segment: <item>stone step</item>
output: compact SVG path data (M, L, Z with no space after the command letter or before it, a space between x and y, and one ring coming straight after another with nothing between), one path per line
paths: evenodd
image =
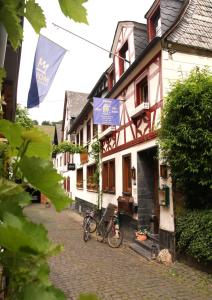
M155 245L156 248L159 249L159 244L154 241L150 239L148 239L144 241L140 241L135 239L135 242L142 247L151 252L152 250L152 245Z
M140 246L140 245L136 243L132 243L128 246L137 253L140 254L140 255L148 260L151 260L151 252Z

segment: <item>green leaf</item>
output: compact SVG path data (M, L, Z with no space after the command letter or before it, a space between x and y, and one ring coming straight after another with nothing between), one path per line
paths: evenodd
M33 157L25 157L20 161L20 166L21 170L26 178L34 187L40 191L51 200L55 207L58 211L62 210L70 204L71 200L65 193L61 187L60 182L63 178L61 175L59 175L53 167L52 162L47 161L39 158Z
M1 121L0 119L0 133L2 133L7 139L9 143L12 147L16 148L20 147L20 146L22 142L21 134L21 130L19 126L11 122L2 119Z
M42 8L33 0L28 0L26 3L26 10L24 15L28 20L34 29L36 33L39 33L41 29L41 28L46 27L45 16L44 16Z
M0 226L0 245L11 251L21 251L34 254L37 253L48 253L48 248L52 245L49 241L47 236L47 232L42 225L33 224L32 222L28 221L23 217L17 216L8 213L4 215L3 223Z
M17 202L21 205L19 206L24 206L30 203L31 198L29 194L23 190L23 189L20 185L8 180L1 178L0 181L0 201L8 201L6 200Z
M23 216L22 209L23 206L25 206L30 203L31 198L30 198L29 194L22 189L21 186L14 183L10 181L4 179L0 179L0 220L4 219L5 214L10 213L17 216Z
M23 29L21 25L21 18L18 16L14 6L7 3L6 4L4 3L0 10L0 24L1 22L4 26L8 34L8 38L11 43L12 47L15 49L17 49L20 44L23 37Z
M82 4L88 1L86 0L59 0L59 3L62 11L65 16L71 18L69 19L73 19L74 21L83 23L88 24L87 18L87 14L86 10L83 6Z
M46 159L50 159L52 151L52 147L50 137L46 134L35 128L32 128L32 129L24 131L22 134L22 139L27 142L29 142L28 149L27 147L26 155L30 157L33 156L42 158Z
M21 292L16 299L19 300L32 300L32 294L33 296L33 300L65 300L66 298L64 294L59 290L52 286L48 287L42 286L37 284L37 283L33 283L24 287L23 288Z

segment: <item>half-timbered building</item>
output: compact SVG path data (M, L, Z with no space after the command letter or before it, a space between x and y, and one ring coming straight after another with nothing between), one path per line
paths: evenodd
M88 94L79 92L71 91L66 91L65 94L63 114L63 118L61 126L58 130L59 130L60 142L67 141L75 143L75 136L69 134L69 131L72 124L81 111L84 106L85 106L87 102L87 98ZM54 165L58 172L59 173L64 176L64 188L69 195L72 196L71 190L76 186L75 175L73 178L73 172L69 168L69 163L73 163L73 155L69 153L58 153L54 159ZM72 180L69 179L72 177Z
M129 224L135 224L139 227L146 227L155 241L159 240L160 248L167 248L174 252L174 215L172 186L168 168L161 159L157 141L157 131L160 125L160 117L165 97L171 87L171 83L178 79L185 78L190 71L196 66L202 67L207 66L212 67L212 41L211 37L212 27L212 8L209 0L156 0L146 14L147 24L129 21L118 22L111 49L111 56L113 63L101 77L88 97L88 102L70 128L69 134L75 133L76 143L87 145L89 150L90 145L98 137L102 145L101 161L102 171L101 182L102 196L102 207L105 208L110 203L118 205L119 211L128 216ZM80 163L76 171L76 185L73 191L77 209L97 204L96 186L89 182L95 170L95 165L91 158ZM93 124L93 113L92 100L94 96L120 100L120 126L102 126Z

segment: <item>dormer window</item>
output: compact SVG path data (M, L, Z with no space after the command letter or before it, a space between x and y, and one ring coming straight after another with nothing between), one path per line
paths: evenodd
M150 41L155 37L160 37L162 35L161 26L161 22L160 7L158 7L148 19L148 31L149 41Z
M130 64L130 59L129 55L128 42L125 42L125 43L121 49L120 48L119 55L119 66L120 76L126 71Z
M153 19L155 32L155 36L156 36L160 37L161 35L161 22L160 11L159 8L156 14Z
M114 71L112 70L108 75L108 90L110 91L113 87L115 83Z

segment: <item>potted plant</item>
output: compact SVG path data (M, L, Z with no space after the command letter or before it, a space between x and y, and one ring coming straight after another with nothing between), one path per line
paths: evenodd
M140 229L135 232L136 238L136 240L140 241L144 241L147 240L148 236L147 235L148 232L147 229Z

